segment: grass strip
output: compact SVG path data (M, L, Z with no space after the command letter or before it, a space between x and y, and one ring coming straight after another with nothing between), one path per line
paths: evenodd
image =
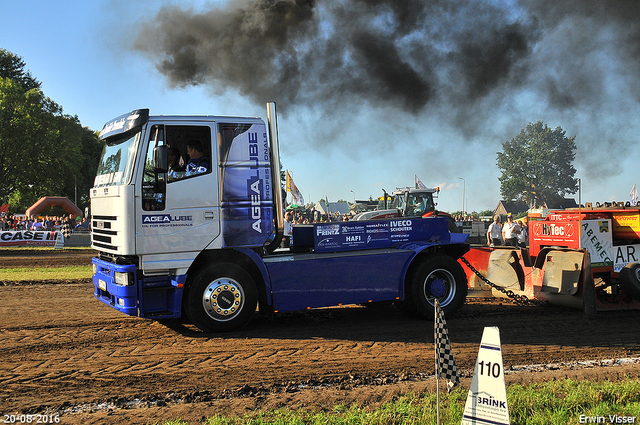
M534 425L596 423L640 423L640 380L595 383L586 381L562 380L525 385L514 384L506 388L511 425ZM336 405L329 411L297 411L286 408L267 411L258 411L242 415L232 416L215 415L202 422L195 423L210 425L355 425L419 425L436 423L436 393L421 393L402 396L375 409L355 404L350 406ZM440 413L442 425L460 424L466 401L468 389L458 388L449 394L440 392ZM194 423L177 419L163 422L162 425L185 425ZM626 417L629 422L614 422ZM628 418L635 418L632 422Z
M77 266L55 267L31 268L10 268L0 269L0 281L34 281L57 280L70 280L92 278L92 266L88 266Z

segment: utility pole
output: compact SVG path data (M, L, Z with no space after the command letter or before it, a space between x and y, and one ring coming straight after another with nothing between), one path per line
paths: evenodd
M466 181L464 178L460 177L457 178L463 180L463 194L462 201L463 199L462 206L462 213L464 216L465 212L465 197L466 185Z

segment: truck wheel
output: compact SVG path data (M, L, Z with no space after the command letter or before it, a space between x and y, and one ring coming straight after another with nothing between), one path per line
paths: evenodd
M215 265L208 266L196 274L194 279L187 289L186 299L187 303L186 308L187 315L193 324L203 331L208 332L230 331L242 328L251 320L256 309L258 296L256 286L251 276L239 266L229 263L223 263Z
M619 279L621 287L632 297L636 300L640 301L640 264L638 263L627 264L620 272L619 275Z
M412 303L421 317L428 318L434 318L434 304L436 297L445 314L452 313L461 308L466 299L468 287L466 277L462 268L456 260L446 255L434 255L419 265L414 274L411 283L411 291Z

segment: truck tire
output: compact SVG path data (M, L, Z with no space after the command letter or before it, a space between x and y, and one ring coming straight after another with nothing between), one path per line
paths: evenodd
M620 271L619 276L620 285L624 291L636 300L640 301L640 263L633 263L627 265Z
M413 275L411 282L411 303L415 308L419 316L426 318L434 318L434 299L438 299L441 307L445 314L450 314L461 308L466 299L468 286L465 273L459 263L450 256L438 254L428 258L418 266Z
M185 310L192 323L204 332L222 332L236 330L245 326L251 319L256 310L258 297L255 283L249 274L237 265L229 263L222 263L208 266L198 272L190 283L187 289Z

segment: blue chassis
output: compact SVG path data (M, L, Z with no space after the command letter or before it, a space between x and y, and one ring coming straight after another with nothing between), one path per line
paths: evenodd
M236 249L250 258L260 270L264 281L268 304L280 312L347 304L404 299L404 282L409 265L420 252L432 246L443 247L443 243L419 242L407 242L392 248L316 254L284 254L263 258L250 249ZM182 291L188 275L168 276L157 276L138 279L136 265L120 265L94 258L93 262L97 270L93 277L94 295L98 300L127 315L158 319L181 317ZM133 285L125 286L115 284L115 272L130 273ZM464 244L467 235L453 234L446 245Z

